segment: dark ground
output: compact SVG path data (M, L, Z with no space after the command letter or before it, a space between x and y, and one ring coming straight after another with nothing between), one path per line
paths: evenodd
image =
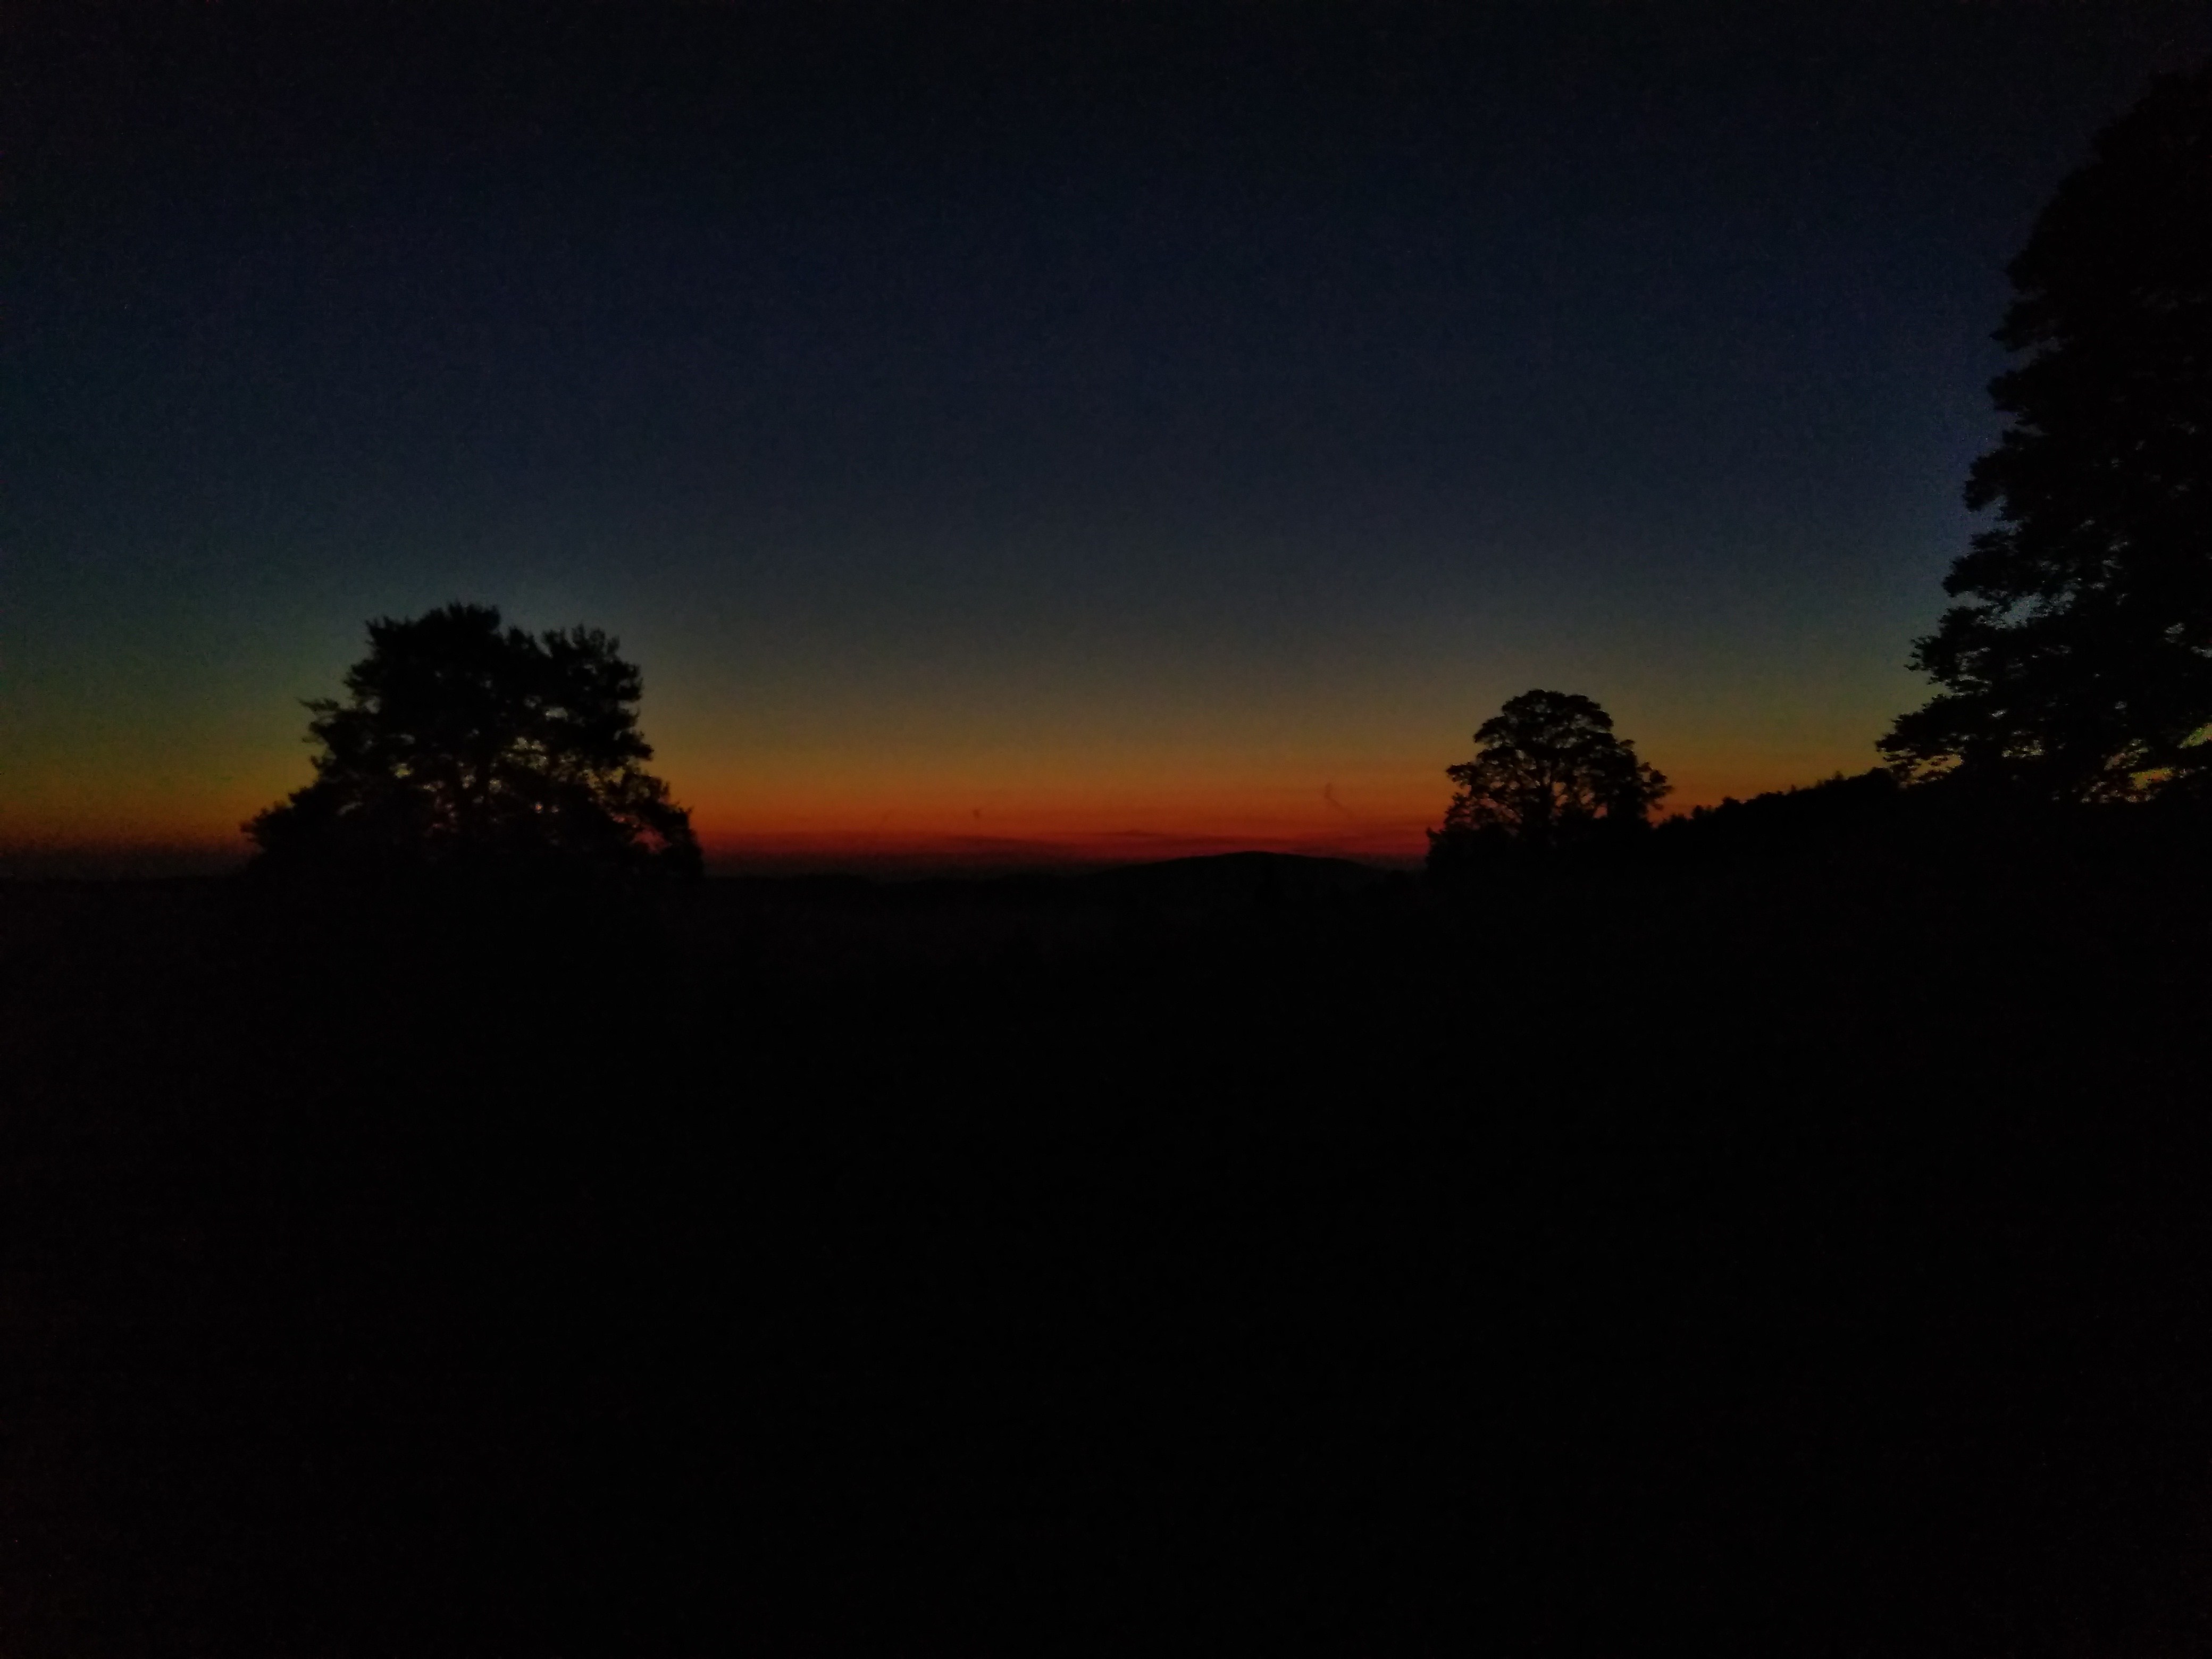
M1349 867L1249 858L1086 878L958 884L716 881L650 904L587 894L318 894L235 882L0 885L5 1448L0 1488L0 1652L43 1656L1331 1651L1350 1654L2174 1655L2212 1652L2212 1229L2203 1086L2212 876L2197 838L1667 858L1484 878L1457 895Z

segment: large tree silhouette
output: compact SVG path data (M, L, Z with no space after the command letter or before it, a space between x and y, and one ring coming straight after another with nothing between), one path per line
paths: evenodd
M2018 784L2058 800L2126 799L2178 791L2204 793L2212 776L2212 64L2187 77L2168 77L2097 138L2094 160L2064 182L2008 271L2016 294L1996 338L2027 359L1991 383L1993 400L2012 423L1971 471L1966 501L1998 515L1955 562L1944 585L1959 603L1917 647L1912 664L1944 688L1923 708L1903 717L1879 746L1911 775L1957 772Z
M685 811L670 800L667 784L641 769L653 751L637 729L641 671L618 655L618 642L597 629L553 629L538 635L503 625L495 608L456 603L410 620L380 619L368 624L371 653L346 675L347 701L311 701L310 740L320 744L314 781L246 823L264 867L538 867L658 870L696 875L702 859Z
M1632 742L1614 736L1611 717L1586 696L1534 689L1509 701L1475 732L1475 758L1445 769L1458 786L1441 830L1430 832L1431 866L1446 866L1484 842L1509 842L1533 848L1549 848L1585 838L1602 825L1617 830L1644 825L1650 807L1669 791L1665 776L1638 757Z

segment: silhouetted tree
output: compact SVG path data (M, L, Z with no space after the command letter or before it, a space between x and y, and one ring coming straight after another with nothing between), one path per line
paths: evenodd
M1443 829L1430 832L1431 867L1445 867L1486 841L1550 848L1586 837L1602 824L1620 830L1646 824L1648 811L1670 788L1664 776L1637 757L1632 742L1614 736L1611 717L1592 699L1534 689L1510 700L1474 734L1478 750L1473 760L1445 769L1460 787L1448 808Z
M347 701L313 700L309 740L321 744L314 781L246 824L265 866L392 867L477 866L654 869L696 875L702 859L685 811L671 802L666 783L641 769L653 752L636 727L641 674L604 631L580 627L536 635L503 625L495 608L457 603L410 620L380 619L368 624L371 653L346 674Z
M1954 564L1944 587L1959 599L1931 635L1917 641L1913 665L1945 688L1923 708L1901 718L1880 748L1911 775L1951 772L2019 784L2059 800L2132 799L2212 783L2212 64L2190 76L2163 78L2135 108L2098 136L2094 161L2064 182L2008 271L2016 294L1996 338L2027 359L1991 383L1992 399L2012 424L1972 468L1965 496L1971 508L1997 507L1997 519Z

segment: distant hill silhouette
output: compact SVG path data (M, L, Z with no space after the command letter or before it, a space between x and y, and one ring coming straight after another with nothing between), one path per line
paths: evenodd
M1259 903L1332 898L1370 889L1399 878L1378 867L1341 858L1249 851L1182 858L1093 872L1072 878L1069 884L1088 896L1103 896L1110 901L1208 908L1237 908Z

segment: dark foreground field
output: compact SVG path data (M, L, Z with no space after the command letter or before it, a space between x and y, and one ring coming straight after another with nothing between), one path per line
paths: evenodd
M1 1270L0 1653L43 1656L1333 1651L1349 1654L2178 1655L2212 1651L2212 1153L2203 1126L2212 875L2191 840L2172 838L1665 860L1481 878L1454 895L1348 867L1249 858L1086 878L936 885L716 882L647 903L597 895L319 893L240 883L0 886Z

